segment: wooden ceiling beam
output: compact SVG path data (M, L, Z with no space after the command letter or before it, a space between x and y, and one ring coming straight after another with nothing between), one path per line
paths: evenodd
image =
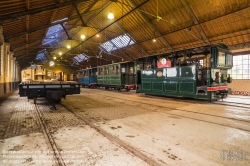
M27 15L26 18L26 31L29 31L29 15ZM29 41L28 39L29 35L27 34L26 34L26 45Z
M187 0L181 0L181 2L186 10L189 14L193 21L196 27L200 33L203 38L203 39L207 45L210 45L209 39L207 37L204 31L200 25L200 24L197 19L195 15L189 5L186 1Z
M67 19L60 21L59 21L55 23L47 24L49 25L40 26L36 28L34 28L28 31L22 32L7 36L5 36L5 40L8 41L12 39L17 38L24 35L29 34L36 32L40 30L43 30L52 26L59 24L64 24L62 23L67 22L73 20L78 19L78 16L72 16ZM88 11L83 13L84 14L80 14L82 15L91 14L97 12L101 10L101 8L97 9L93 11L89 12ZM0 18L1 20L1 16Z
M13 20L13 19L15 20L20 17L23 17L27 15L34 15L44 12L51 11L53 10L62 8L67 6L71 6L72 4L71 0L66 2L57 4L48 6L35 9L29 10L30 11L19 12L11 14L0 16L0 20L3 22L9 20ZM86 0L74 0L74 3L77 4L82 2L86 2ZM27 6L27 2L30 2L28 1L26 1L26 4Z
M17 45L14 47L12 47L14 45L12 44L11 49L12 51L16 51L15 50L23 47L27 44L30 45L35 43L40 44L41 40L42 39L38 39L36 40L32 40L28 42L23 44Z
M161 38L164 44L172 51L174 51L172 46L170 44L166 39L164 36L162 36L160 32L154 24L152 24L148 17L147 17L145 13L140 10L137 11L141 14L141 15L152 28L154 29L155 33L157 33L157 35L161 36ZM133 7L137 6L136 2L134 0L130 0L130 1L133 6Z
M77 7L77 5L72 1L74 0L71 0L73 8L74 8L77 14L77 15L79 18L81 22L82 27L83 26L86 26L86 24L81 16L81 15Z
M30 9L30 0L26 0L26 8L28 12Z

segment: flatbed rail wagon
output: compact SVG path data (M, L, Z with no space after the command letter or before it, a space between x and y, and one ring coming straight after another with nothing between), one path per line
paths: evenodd
M66 98L67 95L80 94L80 84L79 84L75 82L66 82L48 83L42 82L44 83L25 83L19 84L19 93L20 97L26 97L29 99L33 99L35 104L38 97L44 97L48 99L49 101L54 102L61 102L61 98Z

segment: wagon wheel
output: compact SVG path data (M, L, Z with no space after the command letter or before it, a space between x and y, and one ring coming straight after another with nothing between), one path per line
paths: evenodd
M128 88L126 88L126 91L130 91L130 89Z
M121 88L117 88L117 91L121 92Z

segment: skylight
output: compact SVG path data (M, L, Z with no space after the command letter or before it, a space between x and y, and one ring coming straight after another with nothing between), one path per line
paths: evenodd
M59 34L64 31L62 26L59 24L55 25L50 27L49 28L45 37L42 43L43 45L50 44L48 45L53 45L57 43L58 43L58 34ZM45 55L43 54L46 53L45 50L41 50L37 55L36 60L40 60L42 61L46 59ZM55 24L55 23L63 21L68 19L67 17L59 20L57 20L55 21L50 24Z
M37 60L45 61L43 60L47 59L45 57L46 50L44 49L42 50L37 54L36 59Z
M43 45L48 44L52 44L58 39L56 39L58 35L62 30L63 32L63 26L62 28L61 24L58 24L50 27L49 28L46 35L45 39L43 41ZM52 22L52 24L56 24L55 23L63 21L68 19L67 17L59 20L55 20L57 21Z
M124 34L126 35L121 35L104 43L103 44L101 47L103 49L107 52L110 52L118 49L123 48L130 45L135 44L134 41L134 39L128 34Z
M57 36L62 30L63 29L61 25L59 24L57 25L51 26L48 30L48 31L44 40L43 41L43 45L52 43L56 40L57 40L56 38Z
M78 62L81 62L86 60L90 58L85 54L83 52L82 54L75 56L76 57L72 58Z

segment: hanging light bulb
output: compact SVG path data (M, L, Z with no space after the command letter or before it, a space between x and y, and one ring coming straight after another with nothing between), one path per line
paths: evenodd
M156 42L156 39L154 37L153 42Z
M96 37L100 37L99 33L98 35L97 33Z
M72 40L73 39L69 38L68 37L67 46L66 45L67 49L71 49L72 45Z
M54 60L56 60L56 57L53 57Z
M81 35L81 39L85 39L85 35L83 35L85 34Z
M114 15L110 10L110 13L108 15L108 19L112 20L113 18L114 20Z
M59 52L60 57L62 54L62 52Z

